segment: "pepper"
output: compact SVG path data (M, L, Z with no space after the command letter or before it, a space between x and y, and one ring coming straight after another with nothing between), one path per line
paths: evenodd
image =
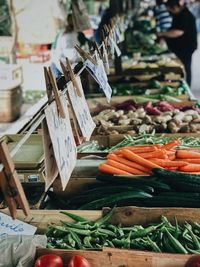
M66 215L72 219L77 222L88 223L90 222L86 219L80 216L64 211L59 212L65 215Z
M177 239L173 237L167 229L165 229L165 231L167 235L169 242L174 248L177 252L185 254L189 254L188 253L187 251Z
M98 227L99 227L104 224L108 222L112 216L113 215L114 207L113 209L109 211L106 215L95 222L95 226Z

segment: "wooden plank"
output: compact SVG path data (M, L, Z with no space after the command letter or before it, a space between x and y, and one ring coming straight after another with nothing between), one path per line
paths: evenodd
M186 220L195 222L200 223L200 209L188 208L149 208L127 207L122 207L120 208L115 208L111 222L116 224L120 223L125 226L128 226L136 224L140 224L145 225L151 223L155 223L159 221L162 215L166 216L169 220L173 223L175 215L178 220L180 224L185 222ZM60 211L54 210L31 210L27 217L23 214L21 210L17 210L17 218L28 223L30 223L38 227L38 232L45 231L47 227L50 223L54 223L59 224L60 220L71 221L68 217L60 213ZM72 213L77 214L86 218L90 220L94 220L98 219L101 215L103 211L91 211L73 210L68 212ZM9 210L5 209L1 211L9 215Z
M58 255L62 257L64 262L64 265L68 263L70 258L76 255L80 255L86 258L91 264L91 266L100 267L159 267L184 267L186 263L196 256L189 255L171 254L163 254L147 252L128 250L111 249L107 248L102 251L73 251L59 250L41 249L37 249L37 256L53 253Z
M60 220L67 221L73 221L65 215L60 213L60 211L56 210L30 210L29 215L25 216L21 210L17 210L17 219L21 220L32 225L37 227L38 228L37 233L40 234L44 234L46 231L48 225L51 224L60 224ZM71 210L68 212L82 216L89 219L90 220L96 220L102 216L102 211L71 211ZM4 213L10 215L9 210L5 209L0 211Z

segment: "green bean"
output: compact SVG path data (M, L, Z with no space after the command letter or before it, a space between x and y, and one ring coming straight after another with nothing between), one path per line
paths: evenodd
M169 240L169 241L174 248L175 248L177 252L185 254L189 254L188 253L187 251L177 239L173 237L167 229L165 229L165 231Z
M104 216L95 222L95 226L98 227L108 222L111 218L113 214L114 208L111 210Z
M149 243L151 247L154 252L163 252L161 250L155 242L151 240L152 239L148 236L147 235L147 240Z
M85 238L84 236L83 242L85 246L85 247L89 248L93 248L93 247L90 242L91 242L92 239L91 236L86 236Z
M200 250L200 244L195 234L193 233L191 225L188 224L185 226L189 233L193 241L195 248L195 249Z
M75 248L76 244L75 240L72 238L71 234L68 234L67 236L67 240L71 247Z
M66 215L72 219L77 222L89 223L90 222L86 219L80 216L64 211L59 212L65 215Z
M72 231L70 231L70 233L73 238L76 242L79 248L81 248L82 242L78 235L74 232Z
M110 230L106 229L98 228L98 230L97 230L100 234L104 234L112 237L116 237L116 234L114 233Z
M63 226L69 227L70 229L70 227L79 229L88 230L92 228L92 226L88 224L84 224L78 223L74 224L76 223L71 223L63 221L60 222L64 225Z
M135 239L133 238L143 237L149 234L154 231L159 227L157 226L150 226L144 229L140 230L139 230L135 232L132 233L131 238Z

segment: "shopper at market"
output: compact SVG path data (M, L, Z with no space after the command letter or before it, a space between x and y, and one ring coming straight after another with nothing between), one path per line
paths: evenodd
M158 32L164 32L171 28L172 22L172 17L167 9L166 4L165 6L164 0L156 0L156 7L154 9L154 15L156 19L156 28Z
M52 46L52 60L51 67L53 71L56 78L59 78L62 74L61 66L60 65L60 61L65 62L67 57L71 63L72 64L77 63L78 59L78 54L75 48L74 48L76 44L83 46L87 43L90 44L90 40L85 37L84 33L75 31L72 18L72 14L69 14L67 20L67 24L65 28L58 32L58 33Z
M158 37L164 37L166 40L169 48L182 62L185 68L187 79L188 84L191 85L191 80L192 78L191 71L192 55L197 48L197 31L196 26L195 19L191 12L188 9L182 0L169 0L166 4L169 10L173 17L172 25L171 29L165 32L158 33Z

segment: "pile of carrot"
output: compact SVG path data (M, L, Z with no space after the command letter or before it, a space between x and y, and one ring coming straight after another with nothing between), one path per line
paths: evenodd
M177 146L182 142L179 140L175 140L165 145L153 145L135 146L131 146L118 149L109 154L105 163L99 165L99 171L105 173L109 174L124 175L150 175L153 168L163 168L171 170L192 173L200 173L200 153L190 150L177 150L173 149Z

